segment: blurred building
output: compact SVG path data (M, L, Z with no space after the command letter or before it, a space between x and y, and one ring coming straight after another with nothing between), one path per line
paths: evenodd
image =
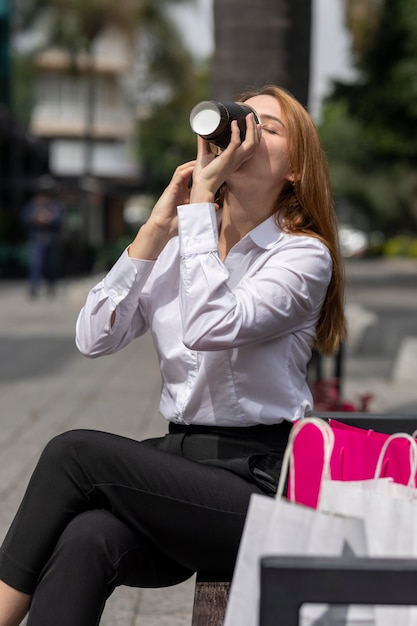
M83 246L94 249L118 238L124 231L123 211L127 200L136 191L138 183L138 168L136 158L134 108L128 104L123 86L123 79L132 68L132 47L121 29L110 27L100 33L94 41L89 55L85 53L74 55L60 49L50 48L38 53L35 60L36 75L35 103L29 128L33 134L47 142L49 149L49 167L51 175L59 186L66 208L66 234L68 241L73 243L77 237Z

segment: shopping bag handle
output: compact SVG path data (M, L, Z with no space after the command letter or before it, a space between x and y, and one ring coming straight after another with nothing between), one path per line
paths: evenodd
M410 476L406 487L415 488L415 478L417 471L417 444L415 438L410 434L403 432L399 432L391 435L387 438L383 445L379 455L375 471L374 478L377 479L381 478L381 475L384 458L388 448L392 441L396 439L404 439L408 440L410 444L409 450Z
M290 474L290 489L289 500L295 503L295 464L293 450L295 440L300 431L307 425L313 425L319 430L323 438L323 468L320 483L320 490L323 480L331 480L331 475L330 462L333 450L335 437L333 431L328 423L324 420L319 418L312 417L310 418L303 418L295 422L290 432L286 448L284 453L281 471L276 496L277 499L282 498L288 470ZM319 491L319 501L320 499L320 493Z

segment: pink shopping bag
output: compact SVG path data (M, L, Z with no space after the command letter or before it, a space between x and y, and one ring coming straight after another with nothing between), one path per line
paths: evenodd
M331 476L333 480L353 481L370 479L374 477L379 455L389 435L345 424L339 421L330 419L329 423L334 434L334 445L330 463ZM323 441L316 429L308 427L302 429L295 441L293 451L293 460L297 475L297 482L295 490L295 501L314 508L317 506L320 482L322 473ZM395 482L408 485L410 477L410 443L405 439L393 439L385 452L380 477L390 477Z

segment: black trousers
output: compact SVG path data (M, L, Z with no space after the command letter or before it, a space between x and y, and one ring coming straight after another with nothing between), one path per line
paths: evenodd
M33 596L27 626L94 626L98 624L107 599L117 585L160 587L183 582L196 571L211 571L226 575L232 574L251 493L273 492L268 480L277 478L290 427L286 424L251 429L225 429L226 433L232 430L233 436L196 427L175 428L164 438L141 442L98 431L78 430L59 435L46 446L35 469L20 507L5 539L0 554L0 578L13 587Z

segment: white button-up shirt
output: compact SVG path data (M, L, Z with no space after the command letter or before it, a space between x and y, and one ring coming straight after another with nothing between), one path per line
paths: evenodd
M155 262L129 258L126 250L104 279L91 290L77 321L76 340L79 351L90 357L113 353L150 329L159 359L162 381L160 411L166 419L177 423L230 426L245 426L277 423L283 419L294 420L309 414L312 408L312 397L306 381L306 370L315 336L315 329L331 275L332 265L328 249L316 238L285 233L269 218L252 230L233 247L223 263L220 259L218 249L218 225L214 204L203 204L178 206L179 236L170 240ZM115 310L115 320L112 327L110 319Z

